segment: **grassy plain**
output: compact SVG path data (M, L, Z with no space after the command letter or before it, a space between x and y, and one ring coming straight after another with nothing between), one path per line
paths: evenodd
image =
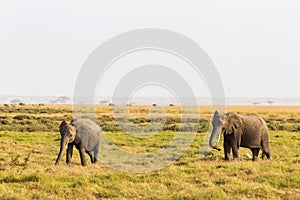
M300 107L252 106L233 106L227 107L227 111L235 111L242 114L255 113L263 117L267 122L270 131L272 156L272 160L260 160L255 163L243 156L239 162L223 160L223 152L212 150L207 157L200 159L199 154L200 148L207 133L212 112L211 107L200 107L200 121L195 120L195 113L191 112L186 124L180 124L180 108L176 106L172 107L167 106L163 108L168 116L162 131L148 138L137 138L120 131L114 120L110 106L96 106L97 117L105 135L117 146L127 151L138 153L151 152L162 148L176 135L178 130L187 135L193 128L199 126L195 132L196 136L187 151L176 161L163 169L147 173L135 174L118 171L99 163L93 165L89 162L87 167L81 167L78 151L74 149L73 165L67 166L63 160L58 167L53 165L59 150L59 139L58 126L62 119L72 120L72 105L52 105L40 106L32 105L7 107L0 105L0 199L233 199L300 199ZM144 126L150 123L149 111L151 106L129 106L131 121L130 122L139 126ZM241 148L240 155L247 153L251 154L250 150Z

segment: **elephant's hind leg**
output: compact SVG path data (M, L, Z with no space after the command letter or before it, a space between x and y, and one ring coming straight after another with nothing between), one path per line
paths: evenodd
M267 159L270 159L271 158L271 154L269 152L265 152L265 150L263 150L262 157L263 160L266 155Z
M271 158L270 144L269 139L269 135L267 134L265 134L262 139L262 140L261 144L263 153L262 155L262 159L264 159L264 156L266 156L268 160L269 159Z
M252 153L253 157L252 159L253 163L255 161L257 161L259 152L260 150L260 148L251 148Z
M262 158L263 160L266 155L267 159L269 159L271 158L270 148L269 150L269 143L268 145L261 145L263 146L262 149L263 153L262 154ZM265 147L267 146L268 148Z
M94 150L94 163L97 163L98 159L99 149L99 144L97 145L96 146Z
M92 164L93 163L95 162L93 153L89 151L86 151L86 152L89 156Z

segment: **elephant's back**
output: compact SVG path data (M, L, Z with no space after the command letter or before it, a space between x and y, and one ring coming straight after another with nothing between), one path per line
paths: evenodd
M93 121L91 119L85 118L80 118L72 120L71 124L73 125L77 128L81 126L89 127L89 128L95 132L99 132L99 134L101 130L98 124L97 124Z
M244 124L247 124L249 126L258 127L262 127L266 126L266 124L264 120L259 116L258 115L250 114L252 115L247 115L241 116L241 118Z
M244 115L246 116L242 116L243 128L243 133L241 144L242 147L259 148L261 148L261 139L263 134L267 133L267 127L265 122L260 116L256 115Z
M71 124L74 125L81 140L86 149L86 150L91 151L96 147L99 145L100 139L100 134L101 130L99 126L93 121L87 118L80 118L72 120Z

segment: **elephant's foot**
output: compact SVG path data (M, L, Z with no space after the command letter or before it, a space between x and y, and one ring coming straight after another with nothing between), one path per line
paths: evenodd
M267 159L270 159L271 157L270 153L263 152L262 155L262 157L260 158L264 159L266 155Z
M85 160L80 162L82 163L81 164L82 166L86 166L87 165Z
M257 156L254 156L252 159L253 162L257 162L258 158Z
M234 157L232 161L237 162L241 161L240 160L240 158L238 157Z

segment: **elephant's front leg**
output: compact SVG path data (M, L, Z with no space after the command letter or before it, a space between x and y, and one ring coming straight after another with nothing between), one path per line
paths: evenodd
M69 143L67 146L66 162L68 164L70 164L72 159L73 148L73 144Z
M81 162L82 166L86 166L85 151L86 153L84 146L82 144L78 144L80 145L76 146L79 151L80 155Z
M239 160L239 156L238 152L239 148L238 146L239 146L236 139L233 139L231 142L232 148L233 158L237 160Z
M253 163L255 161L257 161L259 152L260 150L260 148L251 148L252 153L253 157L252 159Z
M231 144L229 140L227 139L229 138L224 137L224 148L225 160L229 160L230 156Z

